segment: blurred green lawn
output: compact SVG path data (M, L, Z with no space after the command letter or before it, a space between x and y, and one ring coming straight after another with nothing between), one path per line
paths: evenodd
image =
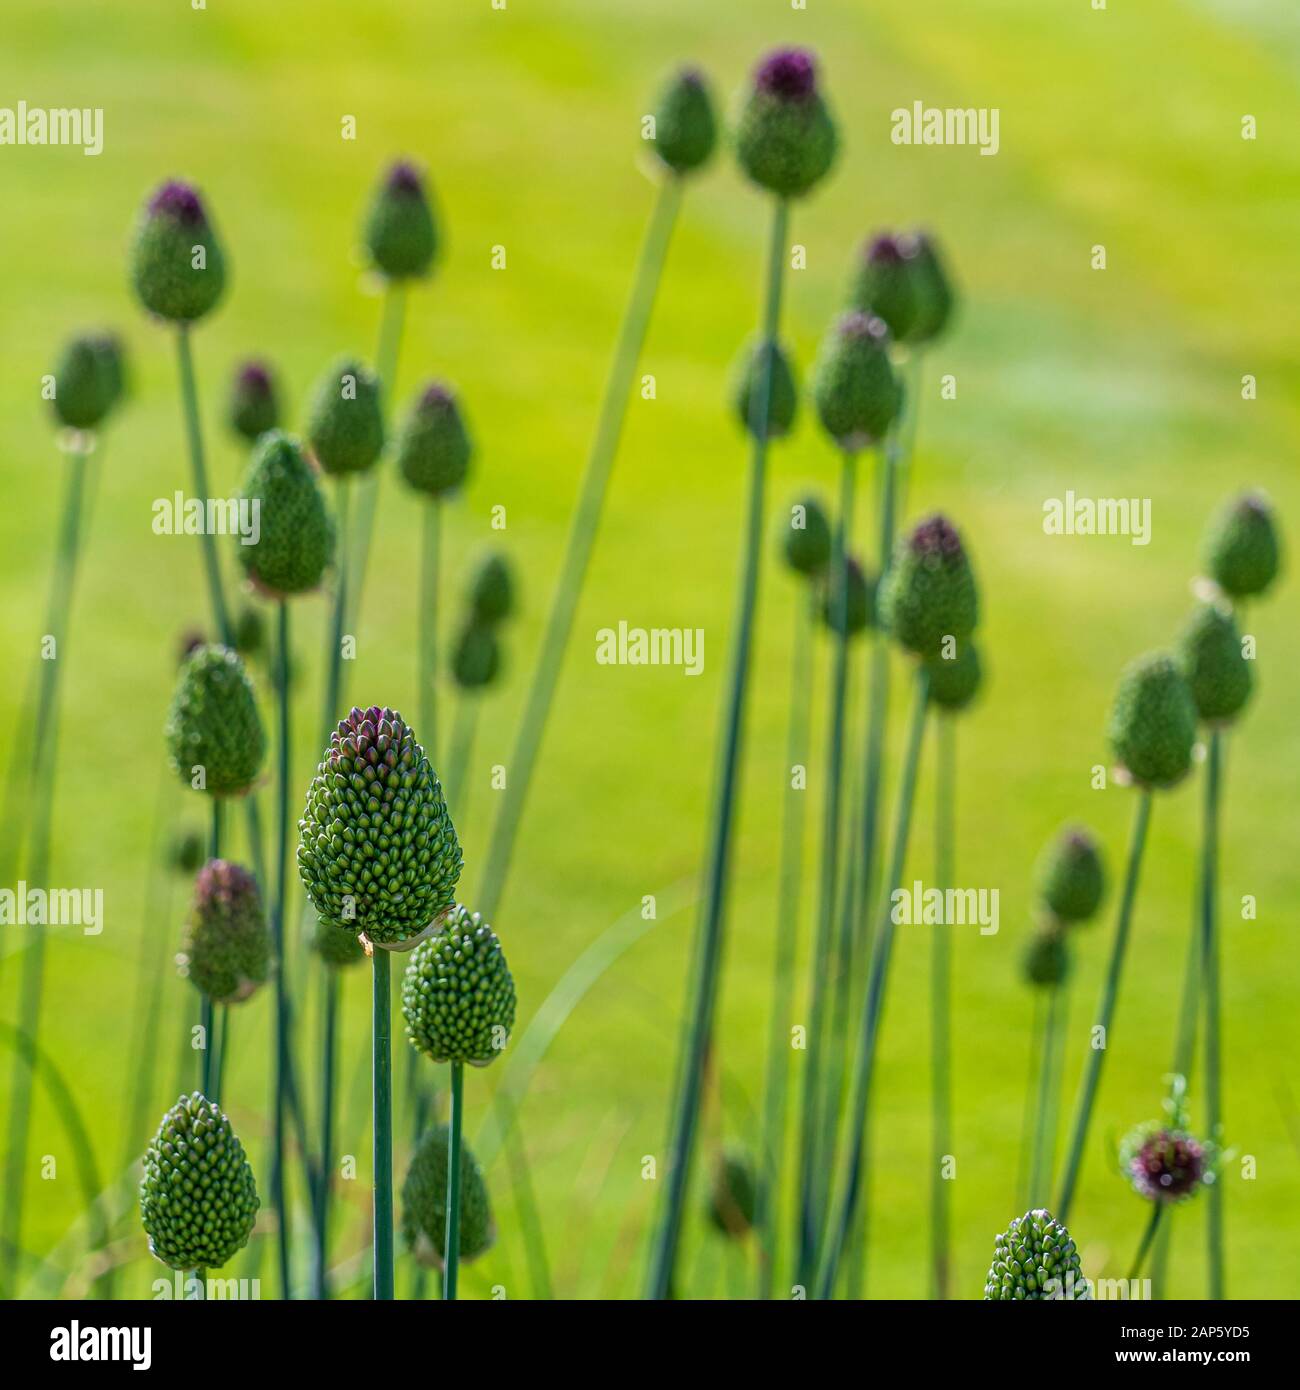
M376 174L399 152L428 163L446 230L446 259L411 302L398 396L437 373L461 387L479 448L472 484L449 520L451 600L465 558L501 538L523 576L524 614L509 633L510 682L485 712L464 851L470 904L489 829L488 765L506 761L650 195L638 121L673 61L700 61L729 103L759 53L782 40L815 47L844 137L837 174L792 220L808 269L788 276L786 335L804 367L838 302L851 255L872 228L923 223L938 232L963 291L960 319L930 361L910 509L943 506L970 538L983 588L987 694L960 728L959 881L1001 890L1001 933L960 935L956 959L955 1276L964 1295L979 1296L993 1236L1012 1215L1030 1008L1018 961L1031 918L1030 868L1042 842L1067 817L1095 825L1117 876L1134 797L1089 789L1116 674L1128 656L1168 642L1188 609L1203 524L1224 495L1252 483L1268 489L1295 533L1297 418L1291 295L1300 229L1296 12L1282 3L1164 0L1103 10L1014 0L789 5L785 0L512 0L504 13L474 4L140 5L54 1L9 9L0 64L0 104L103 106L105 153L4 147L0 287L0 637L12 709L39 637L63 475L39 386L66 332L102 322L125 332L135 388L103 455L68 659L54 882L104 887L108 928L97 938L55 934L49 955L46 1042L71 1082L109 1170L119 1167L137 953L146 928L173 947L176 925L145 921L146 881L176 634L207 617L195 540L152 535L151 501L188 485L170 341L128 298L123 249L140 201L167 174L193 177L207 194L233 268L229 297L196 341L214 488L233 489L244 463L219 415L228 374L239 356L265 352L280 369L294 408L336 353L373 353L379 309L354 252L358 217ZM725 402L732 358L755 324L766 207L724 156L690 187L643 361L658 398L631 398L623 446L499 927L519 984L522 1026L576 955L616 918L698 872L739 540L744 449ZM1235 1295L1298 1295L1295 902L1295 589L1287 581L1249 617L1259 642L1258 695L1230 749L1223 864L1229 1290ZM558 1293L583 1296L636 1294L654 1185L641 1179L642 1155L661 1155L693 912L663 919L580 1006L534 1083L523 1117ZM1114 1171L1114 1143L1128 1125L1158 1113L1192 908L1199 802L1195 781L1158 800L1122 1001L1072 1225L1090 1274L1121 1272L1146 1214ZM720 1030L723 1105L706 1116L705 1141L751 1136L766 1026L793 584L773 566L766 571ZM886 1022L879 1085L870 1292L924 1295L927 1094L926 937L903 931ZM347 700L412 706L418 511L390 474ZM348 978L344 1073L356 1080L339 1147L359 1157L339 1254L356 1253L368 1199L368 991L361 975ZM889 111L913 101L1001 108L1001 153L891 145ZM617 622L705 628L706 674L596 665L594 631ZM1045 537L1041 503L1066 492L1151 498L1153 543ZM265 996L238 1013L226 1102L262 1175L269 1009ZM59 1159L56 1181L31 1180L26 1240L39 1253L61 1241L81 1207L63 1129L39 1096L31 1152ZM301 673L293 758L302 788L315 765L322 599L295 609ZM829 491L837 461L807 416L775 458L770 513L807 484ZM493 1171L502 1241L466 1278L467 1293L527 1290L505 1162ZM1080 938L1064 1124L1113 920ZM1203 1211L1178 1217L1172 1293L1203 1293ZM170 1100L189 985L169 984L156 1108ZM683 1263L698 1293L723 1290L721 1263L696 1222ZM19 937L7 933L0 970L0 1017L15 1017ZM928 765L908 877L931 872ZM142 1293L161 1268L139 1257L118 1289ZM472 1076L475 1126L496 1078ZM179 791L170 804L197 827L203 808ZM957 399L937 399L939 372L956 374ZM1258 898L1258 921L1238 920L1242 894ZM487 526L494 505L508 509L504 538ZM1240 399L1244 373L1258 377L1258 401Z

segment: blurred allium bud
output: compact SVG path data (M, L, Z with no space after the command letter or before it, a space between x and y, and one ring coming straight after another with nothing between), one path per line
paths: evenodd
M853 637L874 624L876 591L876 581L867 576L856 558L848 556L843 577L846 581L844 612L845 630L846 636ZM827 571L822 604L822 617L827 626L834 632L840 632L840 604L839 587L841 576L838 572Z
M71 338L63 347L53 373L55 394L50 403L59 422L74 429L89 430L100 425L120 399L124 390L124 368L120 342L109 333L88 333Z
M468 594L470 611L474 620L481 625L495 626L510 616L514 608L514 583L511 567L505 557L497 552L490 552L483 557L471 575Z
M1104 893L1105 876L1099 847L1092 833L1081 827L1070 826L1064 829L1049 842L1039 859L1036 871L1037 889L1054 918L1059 922L1070 924L1086 921L1095 915Z
M813 372L812 393L822 427L844 448L857 449L882 439L900 409L903 391L894 374L888 354L888 332L883 320L853 311L841 315L823 341Z
M1036 1209L1012 1221L1007 1230L996 1238L993 1260L985 1285L984 1301L1047 1300L1091 1300L1089 1284L1084 1280L1078 1252L1068 1230L1045 1209Z
M234 623L234 640L236 650L246 661L262 652L266 645L265 624L261 613L257 607L250 603L242 606L236 616Z
M927 659L925 664L929 677L929 700L949 713L957 713L969 705L979 690L982 678L982 668L977 648L972 639L968 638L957 644L957 654L950 659L941 654Z
M849 301L852 307L883 319L895 341L917 345L938 336L947 323L952 307L952 293L939 256L931 240L923 232L899 237L886 233L873 237L863 249L850 288Z
M237 654L219 644L196 647L181 668L165 728L165 734L171 765L183 782L194 786L199 778L195 770L202 768L202 789L215 796L237 796L249 791L262 769L266 743L251 684Z
M926 232L916 232L903 239L908 267L916 288L916 317L907 341L917 343L927 342L939 336L947 326L954 306L954 293L939 252L932 238Z
M782 551L786 561L795 571L812 578L823 573L830 561L832 546L831 528L824 509L818 499L809 495L801 498L795 505L801 509L797 514L793 505L782 521L781 532Z
M463 690L480 690L493 684L499 673L501 660L499 640L493 627L474 621L472 616L462 627L452 647L451 658L451 670L454 681Z
M1197 712L1190 690L1172 658L1160 652L1136 659L1124 669L1109 718L1108 735L1116 757L1137 783L1151 788L1167 788L1180 780L1189 770L1196 738Z
M717 134L713 103L704 75L698 69L686 67L677 71L661 91L654 115L655 125L654 149L660 160L677 174L682 175L692 172L707 162L715 147Z
M1257 493L1247 493L1231 501L1213 520L1204 545L1205 563L1210 575L1224 592L1235 599L1260 595L1272 584L1280 569L1281 545L1274 511L1267 499Z
M169 858L170 867L182 874L189 876L195 875L205 862L206 850L206 839L201 833L193 829L187 829L177 833L171 844Z
M1056 986L1062 984L1068 976L1070 965L1069 949L1065 934L1059 923L1051 923L1036 930L1027 945L1022 962L1025 979L1031 986L1040 987Z
M440 1268L445 1260L449 1166L449 1126L441 1123L420 1138L402 1188L402 1230L407 1245L419 1263ZM480 1164L467 1144L462 1140L460 1159L459 1259L464 1262L477 1258L492 1246L496 1234L489 1194Z
M259 592L276 600L317 588L334 554L335 530L315 473L296 440L277 430L263 436L254 452L241 486L241 497L258 508L259 526L256 541L250 544L241 539L235 548L243 571Z
M308 791L297 854L300 877L319 916L328 923L362 933L379 945L397 944L420 934L451 906L462 866L461 850L439 780L410 729L395 710L373 706L365 711L355 707L334 732Z
M941 655L943 638L951 635L959 644L974 631L978 616L978 594L969 561L957 529L943 516L938 513L918 523L910 533L900 538L882 588L880 611L886 627L902 645L927 660Z
M437 229L423 179L415 166L408 162L400 161L390 167L375 193L366 218L364 234L366 248L373 265L389 279L401 279L426 276L431 269L438 249Z
M231 428L250 443L279 425L279 403L273 377L269 367L262 361L247 361L236 369L231 385L228 407L228 418Z
M220 1108L197 1092L179 1100L165 1115L144 1156L140 1200L143 1223L151 1253L173 1269L184 1271L207 1270L221 1267L246 1244L254 1226L259 1200L253 1174L237 1136Z
M144 308L163 319L180 322L195 321L209 312L219 300L225 287L226 271L222 248L195 188L174 179L163 184L145 206L136 227L130 253L131 280L135 291Z
M1123 1140L1120 1147L1120 1166L1136 1192L1148 1200L1172 1203L1182 1202L1195 1195L1201 1186L1215 1180L1206 1145L1184 1129L1169 1126L1166 1122L1152 1121L1133 1130Z
M1241 637L1232 614L1206 603L1195 612L1182 631L1177 648L1178 661L1201 719L1211 724L1223 724L1232 721L1246 704L1252 692L1253 678L1250 661L1243 654Z
M790 432L797 412L797 388L789 359L779 344L758 342L748 344L743 351L735 370L733 397L737 417L747 432L756 437L755 397L762 385L762 375L771 361L771 377L769 390L766 437L772 438L782 437Z
M783 198L803 196L826 175L834 161L837 149L836 127L818 90L814 60L809 53L796 49L780 49L769 54L759 66L736 123L736 150L742 169L753 182Z
M515 985L497 936L478 915L457 904L438 932L417 944L403 977L402 1009L411 1046L436 1062L458 1062L483 1067L494 1061L503 1050L515 1021L516 1003Z
M325 965L331 968L340 969L359 963L366 958L364 949L355 933L336 924L328 922L318 917L311 945Z
M464 483L472 453L472 445L454 394L442 383L432 383L424 389L399 429L396 447L398 464L407 482L414 488L433 496L443 496L457 489Z
M364 472L377 462L385 440L379 381L375 374L356 359L341 359L329 369L318 384L310 406L306 433L313 453L325 472L334 475Z
M228 1004L244 1001L267 979L270 965L271 946L264 909L254 877L239 865L223 860L210 860L198 873L182 948L191 982L215 1003Z
M756 1212L759 1180L752 1161L746 1153L736 1148L728 1148L719 1154L713 1168L706 1211L710 1223L722 1234L734 1239L744 1238L753 1226Z

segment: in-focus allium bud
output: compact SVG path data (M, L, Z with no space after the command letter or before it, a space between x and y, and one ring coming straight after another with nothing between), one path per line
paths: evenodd
M1263 593L1273 582L1279 571L1281 560L1281 545L1274 511L1268 500L1258 493L1247 493L1231 501L1213 521L1204 546L1205 563L1210 575L1224 592L1234 598L1252 597Z
M927 660L941 655L943 637L952 636L959 644L974 630L978 616L978 595L969 560L958 532L944 516L936 514L918 523L911 533L900 538L883 585L880 610L885 626L902 645Z
M53 372L55 393L51 405L59 422L74 429L89 430L100 425L124 392L124 368L120 342L110 334L92 333L76 336L65 344Z
M822 427L844 448L857 450L882 438L897 414L902 402L902 388L896 378L888 355L888 332L882 320L853 311L843 314L833 325L822 344L813 372L812 393Z
M781 527L781 545L785 560L795 571L813 578L823 573L830 561L832 546L831 528L825 511L818 499L806 495L792 506Z
M924 232L915 232L903 240L910 275L915 287L916 315L907 341L914 343L927 342L939 336L947 326L953 310L954 294L941 257L932 238Z
M473 620L481 625L495 626L510 616L514 609L515 587L511 568L505 557L496 551L484 556L471 575L468 596L470 610Z
M1184 1129L1172 1127L1166 1122L1152 1121L1131 1131L1121 1143L1119 1157L1121 1169L1137 1193L1148 1200L1172 1203L1182 1202L1195 1195L1203 1185L1214 1181L1214 1173L1206 1146Z
M835 125L817 87L815 62L809 53L796 49L781 49L768 54L758 68L737 120L736 145L740 166L753 182L783 198L803 196L826 175L834 161L838 145Z
M759 1180L752 1162L747 1154L739 1149L729 1148L719 1154L713 1169L706 1210L709 1221L719 1233L734 1239L743 1239L753 1226L756 1211Z
M1068 1230L1044 1209L1035 1209L1013 1220L1006 1231L996 1238L994 1255L983 1295L984 1301L1047 1300L1091 1301L1091 1288L1083 1276L1078 1252Z
M462 866L462 853L438 778L400 714L384 706L355 709L338 725L308 791L296 857L302 882L319 916L327 923L365 934L371 942L389 946L419 935L452 905Z
M414 488L433 496L444 496L463 485L472 453L472 445L455 397L449 388L440 383L432 383L423 390L399 430L396 447L398 464L407 482Z
M1091 832L1081 827L1069 826L1062 830L1044 849L1036 869L1037 890L1056 921L1068 924L1084 922L1095 915L1102 899L1105 886L1105 875L1099 846Z
M1241 637L1232 613L1206 603L1195 612L1181 633L1177 648L1177 659L1201 719L1211 724L1227 724L1242 710L1251 695L1253 683L1251 663L1243 654Z
M169 859L169 864L175 871L191 878L204 865L206 853L206 838L195 829L188 829L177 833L171 844Z
M197 1092L182 1097L164 1116L144 1155L140 1199L143 1223L151 1253L173 1269L184 1271L219 1269L246 1244L253 1228L259 1201L254 1177L240 1142L220 1108Z
M278 395L270 368L262 361L248 361L237 367L231 384L228 408L228 418L231 428L250 443L279 425L279 408Z
M449 1126L440 1124L420 1138L402 1187L402 1228L406 1244L420 1264L440 1268L445 1260L449 1164ZM489 1195L480 1164L467 1144L462 1140L460 1159L459 1259L465 1263L488 1251L495 1239L495 1227Z
M313 453L325 472L333 475L364 472L377 462L385 439L379 381L375 374L355 359L342 359L329 369L319 383L310 406L306 433Z
M221 645L206 645L196 648L182 666L164 729L171 765L183 782L217 796L238 796L249 790L261 771L267 743L250 682L237 654Z
M1059 923L1051 923L1035 931L1026 948L1022 961L1022 966L1027 983L1036 987L1056 986L1063 983L1068 976L1070 967L1070 958L1068 945L1064 931Z
M245 604L240 609L234 621L234 638L235 648L241 657L247 660L260 654L266 647L265 624L261 613L257 607L252 604Z
M500 644L494 628L477 622L471 617L462 627L452 647L451 658L451 671L454 681L463 690L480 690L493 684L499 673L501 661Z
M828 572L822 604L822 617L827 626L836 633L840 632L841 603L839 588L841 577L846 581L845 600L843 607L846 634L851 638L875 623L876 580L866 575L860 563L854 557L848 556L844 574Z
M1138 784L1156 788L1170 787L1189 771L1196 737L1197 711L1189 688L1172 657L1160 652L1139 658L1124 668L1109 719L1108 735L1116 757Z
M340 969L357 964L366 959L364 949L355 933L318 917L311 945L325 965L331 968Z
M977 648L970 638L958 643L956 655L949 659L941 654L927 659L926 667L929 677L929 700L949 713L957 713L969 705L979 690L982 678L982 667Z
M334 555L335 529L320 488L316 471L304 455L297 440L277 430L263 436L250 461L241 486L241 498L257 509L258 523L256 541L248 544L242 536L235 548L244 573L259 592L276 600L317 588Z
M654 149L661 161L679 175L690 173L704 164L710 157L715 147L717 134L713 103L705 78L698 69L687 67L679 70L667 83L661 92L654 114L655 130Z
M238 1003L250 997L267 978L270 965L270 938L262 902L254 877L239 865L223 860L210 860L198 873L182 948L190 981L216 1004Z
M148 201L137 223L130 254L131 281L138 297L148 311L170 321L189 322L201 318L215 306L224 291L226 272L223 251L197 191L190 185L174 179L163 184Z
M795 379L788 357L779 344L759 342L747 345L737 363L733 396L737 418L750 435L757 438L761 423L755 416L755 403L769 359L771 364L766 438L778 438L789 434L796 416L798 395Z
M400 160L390 168L377 189L367 215L364 232L365 245L373 266L390 279L421 277L429 274L438 248L437 229L422 176L412 164Z
M459 1062L481 1067L494 1062L504 1048L515 1020L516 988L497 936L479 915L457 904L437 933L419 943L413 952L403 978L402 1007L410 1045L436 1062Z

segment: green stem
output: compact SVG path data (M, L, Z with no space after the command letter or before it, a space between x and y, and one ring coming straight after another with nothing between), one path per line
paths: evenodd
M272 923L275 982L275 1051L273 1121L272 1202L278 1218L278 1251L281 1295L284 1300L292 1297L290 1258L291 1238L289 1205L286 1199L285 1146L286 1095L289 1046L287 956L285 949L285 925L287 908L291 730L289 689L290 635L288 603L282 599L277 606L277 642L276 687L279 717L277 803L276 887Z
M1154 1238L1160 1227L1165 1204L1160 1201L1155 1201L1150 1219L1146 1227L1128 1275L1129 1282L1138 1279Z
M450 1067L450 1092L448 1170L448 1181L445 1246L444 1299L454 1301L457 1295L460 1235L461 1175L461 1137L463 1117L463 1063L454 1060Z
M1033 1209L1044 1205L1048 1199L1051 1176L1048 1154L1048 1128L1052 1115L1052 1087L1055 1075L1053 1065L1061 1019L1062 984L1058 983L1048 986L1046 1011L1039 1049L1039 1068L1037 1101L1033 1131L1033 1140L1026 1208Z
M1203 965L1205 1018L1206 1117L1209 1140L1221 1150L1223 1141L1221 1075L1220 951L1217 928L1218 832L1221 772L1222 734L1218 728L1210 730L1206 762L1201 897L1201 957ZM1216 1301L1225 1298L1224 1245L1224 1199L1222 1179L1209 1186L1207 1236L1208 1246L1209 1298Z
M419 693L418 706L421 733L428 758L434 766L438 766L436 716L437 711L436 688L437 661L436 657L441 501L435 497L426 500L423 506L422 524L421 575L417 668L419 673Z
M789 1077L795 965L799 920L803 852L805 791L793 785L793 768L807 765L812 678L811 643L815 591L810 586L807 594L801 593L795 605L795 629L792 645L789 715L778 886L776 937L762 1125L761 1176L756 1196L754 1228L758 1246L758 1299L771 1299L776 1260L776 1228L774 1219L786 1127L786 1101Z
M374 1300L392 1300L394 1295L391 1048L390 953L375 945L372 952L373 975L372 1020L373 1207L374 1211L373 1249L374 1269Z
M597 427L567 539L565 554L509 766L510 773L495 823L476 900L485 920L492 920L509 872L515 839L596 535L608 481L617 450L633 375L639 358L680 203L681 181L673 176L660 186L639 258L604 391Z
M451 740L447 758L444 791L449 807L453 809L455 821L464 826L468 815L471 783L466 776L474 742L481 695L463 690L458 699Z
M1036 1111L1035 1100L1040 1084L1040 1074L1043 1064L1042 1043L1045 1014L1045 1007L1042 990L1031 988L1032 1010L1029 1034L1029 1057L1025 1083L1014 1201L1017 1210L1028 1210L1031 1193Z
M868 1117L876 1049L895 932L891 896L900 883L905 866L912 808L928 702L929 678L923 666L918 666L915 679L915 693L900 784L891 861L880 913L865 996L848 1113L851 1126L850 1152L838 1211L828 1211L828 1225L816 1281L816 1296L824 1300L832 1295L842 1250L855 1219L864 1177Z
M342 648L348 605L348 550L351 540L349 510L351 494L350 480L345 474L335 478L337 528L336 551L337 560L335 589L330 623L327 630L328 645L324 665L326 675L321 744L327 745L337 723L341 688Z
M760 569L772 353L766 353L760 388L754 392L751 413L752 448L745 533L724 730L704 898L698 930L693 1000L679 1064L663 1217L653 1241L646 1295L657 1300L669 1297L698 1119L703 1078L709 1052L722 954L724 917L754 620ZM777 342L788 215L786 201L775 200L768 257L762 339L766 345Z
M951 926L941 923L936 926L931 945L931 981L932 1150L931 1159L931 1299L946 1300L950 1295L950 1220L949 1181L941 1172L951 1143ZM954 886L955 800L955 724L952 716L943 716L937 722L935 828L936 886L942 891Z
M330 1297L328 1277L328 1216L333 1174L333 1134L338 1046L338 1029L340 974L338 969L327 966L322 970L323 1006L323 1033L320 1055L321 1066L319 1123L320 1127L319 1171L316 1195L315 1262L313 1273L313 1298L324 1301Z
M1129 934L1151 808L1152 791L1141 788L1129 846L1126 871L1115 936L1094 1030L1100 1030L1100 1046L1091 1045L1086 1062L1056 1214L1061 1224L1067 1224L1077 1184L1104 1056L1109 1046L1109 1038Z

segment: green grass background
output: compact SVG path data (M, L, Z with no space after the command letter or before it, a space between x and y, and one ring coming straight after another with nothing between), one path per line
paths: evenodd
M107 1170L148 1138L121 1133L141 933L175 949L184 885L165 921L147 919L146 888L176 634L207 617L196 541L151 534L151 502L189 484L170 341L129 299L123 259L137 205L163 176L191 176L207 194L233 270L228 298L195 339L214 488L234 489L244 461L220 419L227 374L242 355L265 352L282 372L296 425L311 382L340 351L374 352L379 305L355 254L359 213L385 160L404 152L428 164L446 230L446 257L411 302L398 396L437 373L461 387L479 448L473 479L450 519L449 595L500 503L523 588L523 616L509 631L510 682L486 709L464 842L470 903L494 805L485 769L506 760L651 192L638 123L671 63L699 61L729 105L764 48L791 40L817 49L844 141L836 173L792 219L808 268L787 277L786 337L805 368L840 297L854 248L874 227L925 224L940 235L961 290L961 314L930 362L910 511L943 506L968 536L983 589L987 693L960 728L958 880L1001 890L1000 934L961 933L956 950L955 1260L959 1290L978 1297L994 1235L1011 1217L1031 1005L1017 965L1032 915L1030 868L1043 840L1067 817L1095 825L1117 878L1134 797L1090 788L1111 693L1126 658L1169 641L1187 611L1206 517L1234 489L1263 485L1294 527L1299 496L1292 290L1300 230L1299 19L1281 0L1121 3L931 0L911 5L771 0L518 0L448 4L118 4L57 0L10 9L0 61L0 104L103 106L105 153L4 147L0 250L0 648L11 710L39 640L63 471L39 385L65 333L102 322L126 335L135 389L103 452L68 657L54 881L105 889L106 931L52 936L44 1040L75 1090ZM725 402L732 357L755 325L766 209L724 152L689 189L643 360L658 398L633 397L600 537L499 921L520 990L522 1026L579 951L645 895L692 883L699 868L736 567L745 450ZM1249 617L1259 642L1258 695L1230 749L1222 873L1227 1137L1258 1175L1227 1166L1230 1293L1297 1296L1296 857L1295 584L1286 579ZM536 1078L523 1117L558 1293L585 1296L636 1294L657 1184L642 1179L643 1156L661 1158L693 913L664 918L584 1000ZM1113 1170L1123 1128L1158 1112L1191 916L1199 802L1195 779L1157 803L1125 986L1072 1224L1089 1273L1121 1273L1146 1212ZM719 1035L724 1084L703 1139L751 1135L765 1037L794 584L772 565L765 573ZM927 1183L927 938L903 929L882 1042L869 1291L922 1297ZM413 706L417 510L391 472L384 481L371 583L345 699ZM368 1203L368 989L360 974L348 978L344 1070L353 1088L339 1147L359 1162L337 1225L341 1260L358 1252ZM58 1158L56 1179L29 1178L28 1248L68 1264L81 1203L63 1130L40 1095L31 1150ZM705 628L706 674L596 666L594 630L617 622ZM238 1013L226 1102L262 1178L269 1006L265 995ZM889 111L912 102L1001 108L1001 153L891 145ZM1066 492L1151 498L1153 543L1044 536L1041 503ZM315 763L322 599L295 607L301 677L293 761L302 789ZM837 461L808 416L775 454L769 512L809 484L830 493ZM504 1161L493 1170L502 1240L464 1279L469 1294L528 1292ZM1067 1113L1112 926L1111 911L1079 938ZM1179 1212L1173 1292L1203 1292L1203 1211ZM173 982L163 1022L158 1109L170 1100L189 985ZM722 1292L722 1259L693 1222L683 1263L694 1293ZM123 1224L124 1291L143 1292L156 1274L132 1219ZM21 932L4 933L0 1017L14 1018ZM908 875L930 873L928 766ZM203 808L179 791L168 814L199 826ZM476 1125L496 1077L469 1078ZM817 823L822 756L819 726L808 818ZM937 399L938 373L956 375L957 399ZM1258 921L1238 920L1242 894L1258 898Z

